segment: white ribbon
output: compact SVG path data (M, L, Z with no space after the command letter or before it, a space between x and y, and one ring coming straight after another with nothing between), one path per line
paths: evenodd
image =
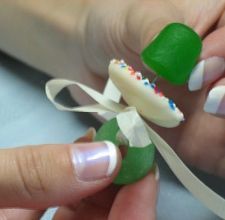
M111 112L112 113L117 114L116 116L119 127L121 131L128 140L131 146L137 146L144 147L152 142L154 143L157 149L167 163L170 168L176 176L189 191L204 204L217 215L223 219L225 219L225 199L224 199L208 187L195 176L190 170L181 160L169 145L151 128L147 125L139 115L134 107L128 107L118 103L114 100L120 100L115 98L111 100L108 95L103 95L96 91L80 83L73 81L62 79L54 79L47 82L46 87L46 93L49 100L60 110L72 111L81 112L96 112L104 115L108 113L112 116ZM71 85L76 85L94 99L98 104L88 106L80 107L66 107L56 102L55 99L58 93L64 88ZM109 119L111 117L104 117ZM120 96L119 94L116 95Z

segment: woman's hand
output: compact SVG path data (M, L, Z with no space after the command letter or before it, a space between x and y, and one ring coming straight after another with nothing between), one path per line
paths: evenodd
M53 219L56 220L93 219L91 220L108 219L116 220L123 219L155 219L157 191L157 178L158 174L152 173L136 183L120 188L114 185L110 185L118 171L121 161L120 154L115 146L111 144L109 149L108 145L104 143L97 143L91 142L94 135L94 131L92 128L85 136L77 140L76 144L31 146L20 148L0 150L0 219L15 220L19 219L28 220L39 220L47 208L54 206L60 206ZM109 164L114 165L111 170L108 169Z
M107 67L109 60L115 57L124 59L129 64L133 65L137 70L144 69L140 59L140 53L151 40L167 23L174 22L180 22L185 23L193 28L203 39L203 48L201 59L205 59L214 56L222 57L223 63L225 56L225 46L224 42L225 32L225 9L224 11L225 1L221 0L193 1L172 1L155 0L147 1L143 0L123 1L116 0L112 1L99 1L99 3L92 6L87 19L85 29L81 43L83 46L84 59L87 67L86 78L73 75L71 78L88 83L95 88L102 89L104 82L102 82L103 78L107 76ZM210 173L225 177L225 123L224 119L218 118L204 112L203 107L208 93L209 87L205 86L201 91L192 93L188 90L187 86L179 87L172 86L163 80L158 80L157 84L167 96L175 100L175 102L184 113L186 120L182 125L175 129L166 129L153 126L167 141L173 147L183 160L190 164ZM205 72L211 72L211 79L204 84L208 84L224 76L224 68L211 64L211 66L206 67ZM84 104L84 98L77 97L77 91L73 93L75 99ZM225 85L225 79L222 79L217 83ZM152 77L147 71L143 70L150 78ZM222 106L224 115L225 113L224 102ZM93 78L94 73L100 77ZM219 68L221 73L217 73Z
M136 69L144 71L151 78L150 74L144 70L140 58L140 53L152 39L168 22L182 22L194 28L204 40L201 59L217 56L224 58L225 54L224 35L225 0L219 0L127 0L113 0L79 1L71 0L65 1L61 0L43 1L33 1L21 0L17 3L6 0L0 2L0 30L1 28L0 48L31 65L55 76L73 79L79 81L99 90L103 89L107 76L107 67L111 58L124 58L128 64L133 65ZM186 86L180 87L171 86L167 81L159 80L157 84L167 96L173 98L185 115L186 121L176 129L166 129L155 127L168 142L186 162L208 172L225 177L225 130L224 119L214 117L203 111L203 107L207 96L209 87L205 87L200 92L191 93ZM72 96L81 104L85 104L89 101L87 97L72 88ZM214 81L223 74L208 69L207 72L212 72L210 78ZM218 84L225 84L222 79Z

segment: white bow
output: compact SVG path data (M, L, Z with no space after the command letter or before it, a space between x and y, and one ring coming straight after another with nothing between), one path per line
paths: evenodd
M137 146L144 147L152 142L153 142L159 152L175 175L190 192L217 215L223 219L225 219L225 200L199 180L181 160L169 145L151 128L143 120L138 113L135 107L129 107L121 104L94 90L78 82L64 79L54 79L47 82L46 87L46 93L48 98L59 110L81 112L96 112L103 115L109 113L105 118L109 119L116 115L119 128L124 135L128 140L130 146ZM57 95L62 89L72 85L76 85L96 101L98 104L80 107L67 107L56 102L55 99Z

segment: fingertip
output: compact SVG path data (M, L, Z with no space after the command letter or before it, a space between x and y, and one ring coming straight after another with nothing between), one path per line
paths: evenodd
M224 39L225 35L225 27L223 27L212 32L208 35L207 35L203 41L203 45L202 52L200 57L200 61L193 70L190 76L189 83L188 82L189 89L190 91L194 91L199 90L208 85L209 85L214 82L221 78L224 74L225 70L225 43Z
M202 53L200 58L203 59L207 59L207 58L215 56L220 57L225 57L225 43L224 39L225 33L225 27L223 27L218 29L217 29L209 34L203 41L203 44Z
M208 93L204 106L204 111L218 117L225 117L225 78L223 78L217 82L210 90Z
M95 181L107 178L113 178L118 171L120 164L120 154L118 149L113 143L108 141L102 142L82 143L74 144L72 147L72 158L74 169L75 169L76 177L79 181L83 181L88 182Z
M135 183L122 187L116 197L111 210L109 217L109 219L128 219L133 220L140 219L144 220L151 219L156 219L156 209L158 190L159 172L158 167L154 167L156 168L145 177L139 181Z
M110 142L92 142L88 143L82 143L54 145L28 146L23 148L19 148L1 151L0 156L1 167L6 167L0 170L0 174L5 177L2 181L2 187L0 191L0 205L11 207L18 206L26 208L46 208L50 206L64 205L72 202L76 202L101 190L111 184L120 168L121 159L120 154L116 146Z

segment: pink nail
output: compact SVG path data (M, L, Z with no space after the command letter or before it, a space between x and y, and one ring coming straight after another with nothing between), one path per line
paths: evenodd
M73 161L75 168L76 173L78 177L81 181L93 181L105 178L111 175L114 171L116 167L117 163L117 155L116 146L112 143L107 141L105 142L97 142L89 143L75 144L73 149L72 152Z
M206 101L204 106L204 110L209 113L214 114L220 116L225 116L225 85L220 85L222 86L217 86L212 89L209 93Z
M215 56L202 61L196 65L196 66L192 72L189 80L188 87L189 85L189 90L192 91L198 90L216 80L220 78L223 74L225 70L225 62L224 58L218 57Z

